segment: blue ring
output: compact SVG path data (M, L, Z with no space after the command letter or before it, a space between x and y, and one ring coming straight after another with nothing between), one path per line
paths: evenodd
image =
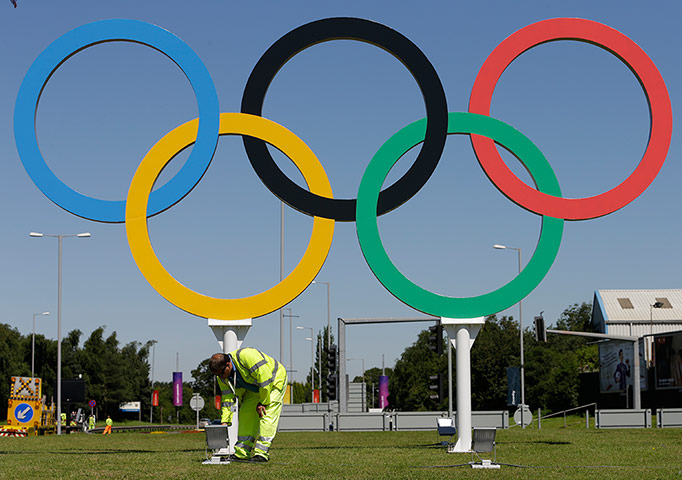
M104 222L121 223L125 221L125 200L116 201L96 199L77 192L62 182L48 167L40 151L36 137L35 122L37 107L42 91L50 77L61 64L78 51L99 43L113 41L128 41L144 44L157 50L169 57L183 72L189 81L197 99L199 115L199 124L196 142L187 161L172 179L151 194L147 212L148 216L154 215L172 206L188 194L201 179L211 161L217 145L219 128L219 103L214 84L207 69L193 50L178 37L156 25L136 20L113 19L94 22L77 28L61 36L46 48L32 64L23 80L17 96L14 114L14 131L16 146L24 167L34 183L49 199L62 208L83 218Z

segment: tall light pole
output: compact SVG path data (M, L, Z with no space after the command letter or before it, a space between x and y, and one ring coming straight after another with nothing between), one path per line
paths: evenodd
M62 235L54 234L46 234L35 232L30 232L28 236L35 237L52 237L58 239L58 338L57 381L57 434L61 436L61 327L62 283L62 239L71 237L84 238L91 237L91 234L87 232L75 234Z
M41 315L49 315L49 312L41 312L43 313L39 313L33 314L33 322L32 343L32 352L31 373L31 378L35 377L34 376L34 363L35 341L35 324L36 316Z
M362 393L362 410L364 413L365 409L366 396L365 387L365 363L364 358L348 358L345 360L349 361L354 360L360 360L362 363L362 386L363 384Z
M316 284L325 284L327 287L327 315L328 319L327 328L327 347L329 348L331 345L331 335L330 312L330 282L323 282L315 280L311 283Z
M153 409L154 387L154 372L155 350L155 346L158 342L155 340L151 340L152 346L152 354L151 377L151 390L150 413L150 424L152 423L153 415Z
M518 303L519 307L520 344L520 376L521 398L521 407L520 416L522 429L525 429L524 417L525 399L525 378L524 355L524 336L522 309L522 300L520 299ZM511 247L499 244L495 244L492 248L499 249L508 249L517 251L518 257L518 272L521 273L522 269L521 252L521 248Z
M299 315L293 315L291 308L285 308L282 310L288 310L288 314L282 315L289 318L289 327L290 345L290 352L289 363L290 381L293 385L293 380L292 378L294 370L293 369L293 337L292 318L299 318ZM293 403L293 401L290 402Z
M650 305L650 335L653 335L653 310L654 308L658 309L663 307L663 302L657 301ZM647 351L649 357L648 359L651 364L653 361L653 336L652 339L652 343L650 347L647 341Z
M311 402L314 402L314 338L313 331L314 331L312 327L297 326L296 328L300 330L310 330L310 337L305 339L311 341Z
M280 215L280 280L280 284L284 278L284 202L281 200ZM283 308L279 308L280 324L280 356L279 358L281 362L284 357L284 336L283 332L284 328L284 317Z

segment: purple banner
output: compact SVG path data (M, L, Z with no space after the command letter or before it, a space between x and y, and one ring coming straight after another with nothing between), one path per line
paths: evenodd
M385 375L381 375L379 378L379 407L383 409L389 405L388 399L389 393L389 377Z
M183 402L182 391L182 372L173 372L173 406L182 406Z

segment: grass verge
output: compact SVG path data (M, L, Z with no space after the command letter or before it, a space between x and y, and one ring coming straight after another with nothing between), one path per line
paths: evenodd
M591 479L682 479L682 431L674 429L611 430L586 429L583 421L571 421L565 428L562 420L543 422L543 428L498 430L497 462L505 464L497 471L482 471L455 465L469 463L470 454L446 454L435 431L425 432L314 432L280 433L274 443L270 463L264 464L201 465L204 458L204 433L122 433L104 436L81 434L20 438L0 438L0 479L32 478L76 479L213 479L220 477L271 479L331 478L348 479L418 479L465 478L554 479L564 478ZM492 458L492 454L483 454L483 458Z

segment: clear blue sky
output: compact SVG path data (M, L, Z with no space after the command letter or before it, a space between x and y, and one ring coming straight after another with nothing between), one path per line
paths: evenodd
M185 375L219 347L205 321L182 311L163 299L143 278L130 255L123 224L98 224L69 214L44 197L26 174L16 151L12 127L15 97L27 69L44 48L65 32L91 21L112 18L138 19L160 25L183 39L202 59L215 82L222 112L238 111L246 79L263 52L282 35L309 21L332 16L357 16L384 23L410 38L429 57L444 85L450 111L466 111L473 80L488 54L511 33L533 22L554 17L582 17L611 25L638 43L655 62L667 84L675 113L682 83L679 53L681 6L676 0L650 3L634 1L325 2L129 1L114 2L19 0L15 10L9 1L0 3L0 166L1 243L0 320L30 335L32 314L48 310L53 315L38 318L37 332L56 339L57 301L57 240L29 238L28 232L61 233L92 232L92 238L63 241L63 333L78 328L86 338L95 327L106 325L106 336L115 330L121 343L157 339L155 377L170 382L178 354ZM104 199L123 199L139 160L163 134L198 115L195 98L187 80L169 59L148 47L120 42L95 46L77 54L58 69L43 92L36 122L41 150L52 170L73 189ZM500 79L492 104L492 115L514 126L535 142L551 162L566 197L593 196L620 183L636 166L646 145L650 119L645 98L634 76L618 59L597 47L577 42L555 42L532 49L515 61ZM426 288L452 296L474 296L498 288L517 274L516 252L492 249L495 242L522 248L524 265L537 245L540 219L507 200L483 175L466 136L451 137L435 174L417 196L379 221L382 238L391 258L409 278ZM362 171L381 144L403 126L424 116L423 100L411 76L397 60L376 47L349 40L317 45L296 56L277 75L266 97L264 115L291 129L311 147L326 168L336 197L355 198ZM238 297L262 291L279 281L280 201L263 186L250 167L239 138L222 138L208 173L186 199L149 222L154 249L168 270L180 281L198 291L218 297ZM558 257L544 281L524 300L525 325L541 310L551 323L571 304L591 301L595 289L630 288L680 288L680 138L675 127L667 162L649 189L623 210L596 220L567 222ZM338 223L331 252L317 279L331 282L331 315L336 336L336 317L402 317L420 314L395 299L375 278L362 257L353 223ZM391 365L427 324L354 326L347 330L348 357L364 358L367 368ZM325 285L312 285L289 305L297 323L320 330L327 322ZM285 215L285 270L292 270L306 247L313 222L310 218L287 207ZM256 319L245 343L279 356L279 314ZM294 379L301 380L310 363L310 345L303 332L294 330ZM282 168L300 183L301 177L280 157ZM349 374L360 375L361 362L350 361ZM288 323L283 361L289 363ZM408 156L395 168L403 171L414 156ZM517 305L501 313L519 315ZM511 167L528 182L523 168Z

